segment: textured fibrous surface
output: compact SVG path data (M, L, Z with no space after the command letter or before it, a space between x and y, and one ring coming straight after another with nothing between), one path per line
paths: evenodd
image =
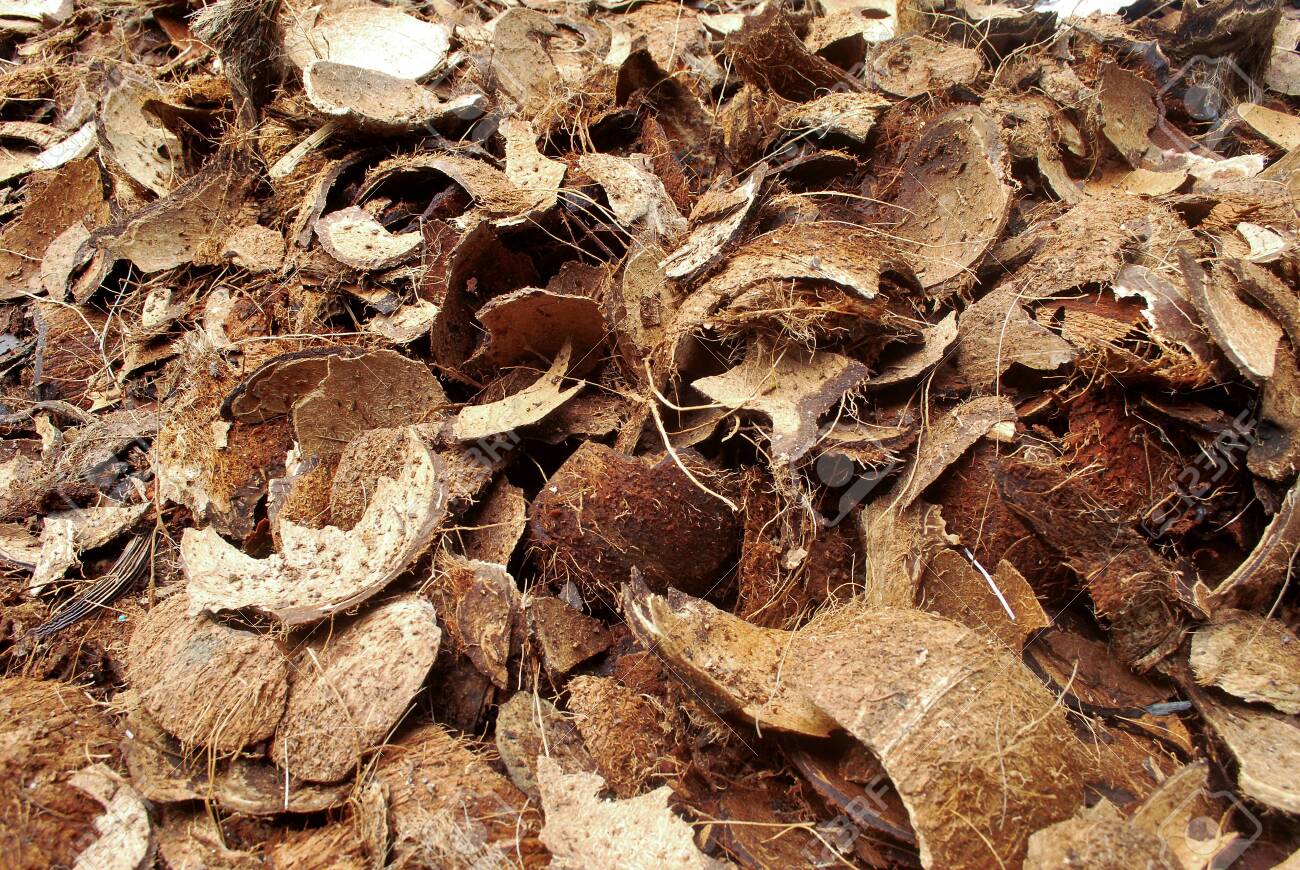
M810 700L878 756L907 807L925 866L965 865L977 854L1012 867L1023 862L1029 836L1042 827L1070 816L1084 801L1077 744L1056 699L1009 651L981 638L976 632L941 617L917 611L888 608L861 611L851 608L831 614L795 635L783 672L791 690ZM961 814L950 811L951 800L960 800Z
M206 614L190 615L185 594L176 594L151 610L134 630L127 654L128 678L137 691L142 705L162 726L186 744L204 746L222 752L234 751L271 736L281 717L288 691L290 664L272 637L223 625Z
M661 591L671 586L699 594L707 590L733 551L736 522L730 510L714 496L699 489L669 457L653 460L628 457L594 442L586 442L553 476L530 508L530 539L532 546L554 561L556 575L572 577L587 592L611 600L619 587L630 578L633 567L642 572L649 588ZM687 453L682 460L699 476L712 477L708 463ZM678 558L683 551L693 555L687 563Z
M270 757L285 770L310 781L329 782L342 779L372 747L378 746L404 713L427 675L437 653L441 635L433 606L422 599L407 597L384 603L306 645L296 658L296 672L283 719L271 747Z
M316 530L283 521L280 527L282 551L260 560L242 553L211 530L187 530L180 543L191 613L254 609L269 614L289 625L308 623L342 611L374 595L409 566L429 544L445 513L447 492L439 476L440 462L414 433L408 432L406 462L398 479L382 478L361 520L349 532L332 526Z

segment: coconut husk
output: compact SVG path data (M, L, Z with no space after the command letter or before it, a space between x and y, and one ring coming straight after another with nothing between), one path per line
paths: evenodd
M184 803L195 800L211 801L226 811L256 816L274 816L283 813L306 814L315 813L345 804L354 784L321 785L306 782L276 767L263 758L239 755L217 762L187 752L141 709L130 714L122 752L131 781L144 797L156 804Z
M669 866L702 870L722 867L721 863L702 854L694 843L690 826L670 811L667 801L671 789L664 787L641 796L619 801L605 801L598 796L605 783L599 775L585 772L567 773L553 758L539 758L538 781L547 822L539 837L552 853L552 868L590 867L593 861L602 866Z
M151 610L133 631L126 658L128 677L143 707L160 725L188 746L203 746L225 754L270 737L280 720L289 688L290 663L271 637L226 626L205 615L189 616L187 596L177 593Z
M1214 620L1193 634L1189 662L1199 685L1213 685L1243 700L1268 704L1283 713L1300 714L1300 686L1295 679L1300 672L1300 644L1283 623L1240 611L1222 610L1216 612Z
M628 457L594 442L586 442L558 469L529 507L530 543L553 577L573 579L583 593L609 603L636 567L652 590L661 592L671 586L696 594L708 590L733 552L736 521L729 509L713 495L700 490L670 456L655 460ZM696 478L711 479L714 470L703 458L686 451L679 457ZM683 550L693 553L691 562L683 564L678 556Z
M297 670L284 715L269 751L278 766L310 782L333 782L344 778L370 750L380 745L401 717L427 674L436 655L441 634L431 603L410 596L384 603L320 639L312 639L297 657ZM393 647L392 654L376 654L387 646Z
M250 558L219 537L213 530L187 530L181 541L181 555L191 613L228 611L248 608L273 616L288 626L313 622L348 609L377 593L404 571L428 547L446 512L447 489L439 480L442 463L414 434L407 432L407 461L399 478L380 478L372 500L358 524L348 532L333 526L313 530L282 520L279 529L283 550L265 559Z
M849 608L795 633L783 671L792 689L809 700L877 754L908 810L924 866L982 866L989 861L1022 862L1032 832L1071 815L1082 803L1074 739L1052 695L1003 648L983 641L977 633L937 616L901 609L856 610ZM966 796L960 816L947 810L947 803L954 788ZM1019 737L1012 745L999 736L1014 733ZM940 793L933 784L947 783Z
M818 419L868 376L866 368L856 361L831 353L807 354L796 348L774 349L755 344L742 364L723 374L694 381L692 387L716 402L733 409L751 409L761 412L773 422L770 449L772 461L784 463L798 460L811 449L816 439Z
M533 800L540 801L540 793L537 783L537 766L541 758L555 759L565 770L595 772L595 765L588 754L574 725L547 699L524 692L517 692L501 705L498 712L495 741L497 749L513 782Z

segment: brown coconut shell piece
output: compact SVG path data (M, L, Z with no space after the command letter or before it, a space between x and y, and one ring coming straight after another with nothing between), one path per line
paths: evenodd
M345 804L354 784L322 785L306 782L291 774L287 778L284 772L263 758L239 755L213 763L201 753L186 750L140 708L128 715L122 753L132 782L149 801L160 804L184 803L196 800L211 801L226 811L256 816L272 816L284 813L314 813Z
M1243 700L1267 704L1284 713L1300 715L1300 640L1279 620L1266 618L1244 611L1222 610L1215 613L1213 620L1192 634L1189 662L1197 684L1214 685Z
M572 343L567 338L547 371L527 387L501 400L463 408L457 416L453 428L454 437L461 441L482 441L490 437L539 422L582 390L584 383L580 381L572 387L560 387L567 376L572 354Z
M310 62L303 72L304 89L310 104L325 117L354 128L373 133L399 133L438 125L453 119L474 119L482 114L486 101L481 94L466 94L444 102L434 93L412 80L391 75L381 71L323 60Z
M434 723L418 727L383 749L374 777L388 792L391 835L390 867L412 869L433 866L454 866L464 860L464 844L469 843L478 859L512 864L519 859L525 868L538 868L546 864L546 851L536 839L541 822L536 808L529 804L525 795L493 766L494 758L482 748Z
M204 614L189 616L186 595L175 594L151 609L137 625L127 649L126 664L129 681L138 694L142 706L159 724L187 745L205 746L220 752L235 751L271 736L283 713L288 690L290 664L272 637L227 626Z
M575 725L547 699L527 692L515 692L497 711L495 745L513 782L534 801L541 799L536 780L536 770L540 756L554 758L567 770L595 772L595 764L586 751Z
M918 611L887 608L868 610L851 607L819 619L795 634L782 672L791 690L804 696L877 754L907 807L924 866L981 867L993 862L1017 867L1024 858L1030 835L1044 826L1069 817L1083 802L1077 744L1056 699L1008 650L947 619ZM960 800L961 813L951 812L953 799Z
M667 662L672 671L722 707L739 713L762 729L775 728L816 737L828 736L838 724L781 681L781 665L789 649L790 632L755 626L704 601L670 589L665 595L653 595L643 583L637 582L623 587L623 610L635 637Z
M660 591L673 587L699 594L706 592L719 576L734 551L738 530L736 518L715 496L699 489L669 456L656 459L630 457L590 440L579 447L549 480L530 506L530 542L554 578L572 578L584 595L612 604L617 590L630 578L633 567L641 571L650 590ZM692 451L679 451L681 459L697 477L709 482L717 470ZM681 553L692 553L690 560L682 560Z
M441 636L433 606L422 598L406 597L380 605L323 637L310 641L298 659L298 670L283 718L269 753L278 766L308 781L330 782L342 779L361 761L363 754L380 744L403 715L434 661Z
M422 20L397 9L370 2L363 2L331 9L295 10L289 15L283 41L284 53L300 70L319 60L372 69L405 79L421 79L435 71L445 60L449 48L450 32L445 25Z
M613 636L602 622L577 610L560 598L548 596L528 598L525 609L529 630L540 646L543 664L554 679L562 678L579 665L608 649L613 641Z
M1103 798L1098 804L1082 810L1075 816L1048 826L1034 833L1030 839L1024 865L1027 870L1067 867L1105 868L1110 870L1145 866L1151 870L1178 870L1181 866L1167 850L1163 841L1156 835L1130 824L1111 803Z
M369 213L358 207L353 206L324 215L315 222L315 232L323 248L332 257L348 267L361 271L384 269L418 256L424 242L423 233L415 231L394 235L377 222Z
M347 610L377 593L409 567L429 545L446 513L447 491L441 479L442 464L414 432L407 431L406 462L398 478L381 478L365 513L354 528L346 531L335 526L313 529L282 520L278 526L283 549L262 560L251 557L232 546L211 529L186 529L181 542L181 558L192 613L252 609L273 616L286 625L301 625Z
M758 410L772 421L770 448L771 460L776 463L790 463L804 456L816 442L819 418L843 399L846 394L867 379L868 370L861 362L836 354L823 351L809 353L798 347L774 349L754 341L745 360L739 365L722 374L693 381L692 387L727 408Z
M70 785L88 794L103 807L103 813L94 820L94 827L99 836L77 855L76 868L92 868L98 870L140 870L152 866L156 847L148 807L137 790L107 765L101 762L89 766L75 773L69 780Z
M882 216L895 224L891 231L912 247L910 258L922 287L930 289L969 273L1001 235L1010 214L1011 192L1006 153L993 118L980 109L959 108L930 121L914 143L902 168L902 181Z
M93 820L103 812L98 802L68 784L68 778L94 758L115 757L116 732L110 721L84 691L58 682L17 676L0 679L0 719L4 724L6 737L0 744L0 852L12 865L27 867L71 866L94 833Z
M1243 794L1269 808L1300 815L1300 785L1293 774L1300 766L1300 723L1295 716L1287 716L1261 706L1236 702L1212 689L1201 690L1193 688L1188 692L1197 709L1237 762L1237 784Z

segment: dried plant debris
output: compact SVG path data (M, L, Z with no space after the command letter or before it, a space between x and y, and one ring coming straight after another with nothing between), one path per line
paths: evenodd
M777 350L755 344L750 355L740 365L721 375L695 381L692 386L712 400L732 409L750 408L761 412L772 421L770 448L773 461L790 462L799 459L811 449L816 439L818 419L867 377L867 369L860 363L833 353L807 354L794 347Z
M369 505L355 527L347 531L330 525L318 530L282 520L279 531L283 550L264 559L252 558L231 545L210 529L186 531L181 543L181 556L191 613L229 611L249 608L273 616L288 626L309 623L346 610L376 594L411 565L430 544L446 512L447 490L440 476L442 464L413 432L406 432L406 461L398 478L381 477Z
M670 790L666 787L621 801L606 801L598 795L604 784L599 775L586 772L567 773L553 758L543 757L538 761L538 783L547 823L540 834L542 842L551 850L553 867L573 869L592 866L650 868L667 866L697 870L721 867L721 863L701 853L695 843L690 825L672 813L667 803Z
M1296 861L1300 487L1300 14L1286 4L840 0L805 2L234 0L164 4L14 0L0 10L5 66L0 128L0 667L0 854L14 867L691 867L1285 866Z
M924 866L981 866L991 861L1018 865L1023 860L1029 836L1043 826L1071 815L1082 802L1075 754L1079 751L1056 699L1005 649L989 645L976 632L939 617L908 610L883 609L856 614L847 609L796 633L784 673L791 686L877 754L908 809ZM966 796L960 815L947 809L953 790ZM1006 742L1000 735L1017 735Z
M342 779L368 750L379 745L401 717L433 664L441 635L432 605L419 598L401 598L380 605L340 627L309 640L296 657L296 673L283 716L270 749L270 757L284 769L308 781L330 782Z
M1189 661L1197 682L1203 685L1214 685L1244 700L1268 704L1285 713L1300 714L1300 642L1283 623L1245 612L1226 610L1217 612L1213 621L1196 632L1192 638Z
M160 725L187 745L203 746L229 753L271 736L280 720L289 688L290 663L273 638L224 625L204 615L189 616L186 595L178 594L152 608L133 633L127 655L128 679L138 689L140 704Z

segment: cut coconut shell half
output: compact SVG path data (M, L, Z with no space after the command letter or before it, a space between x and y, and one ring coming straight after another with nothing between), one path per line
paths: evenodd
M327 117L359 129L377 133L412 131L424 126L435 126L448 119L473 120L480 116L487 101L479 94L462 95L444 103L432 92L414 81L375 70L327 61L313 61L304 71L304 85L307 97L313 107Z
M446 26L421 20L391 7L367 2L326 11L318 9L291 13L291 21L284 34L284 53L301 70L319 60L377 71L395 77L414 80L424 78L439 68L446 58L450 43L450 31Z

